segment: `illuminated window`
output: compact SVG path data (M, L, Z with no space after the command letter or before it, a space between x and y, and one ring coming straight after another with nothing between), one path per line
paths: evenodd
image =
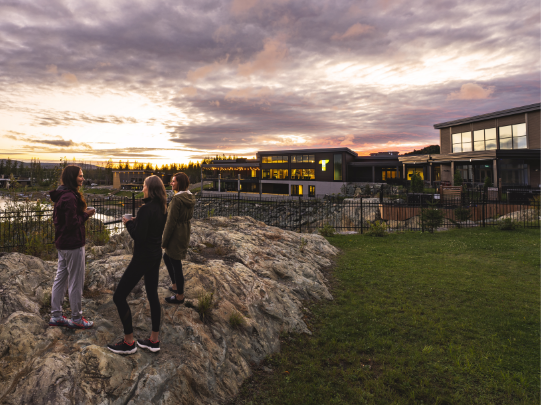
M521 123L523 124L512 125L501 127L499 127L500 149L520 149L527 148L526 123Z
M342 155L340 154L335 154L334 157L334 178L335 182L336 180L341 181L342 179Z
M463 133L457 133L452 135L453 153L461 152L465 152L472 151L472 145L471 132L465 132Z
M311 185L309 187L309 197L315 197L315 186Z
M291 179L308 180L314 180L315 178L315 169L292 169L292 172Z
M302 196L303 194L303 186L301 185L291 185L291 195L298 196Z
M474 137L473 141L474 150L477 151L490 150L497 149L496 128L489 128L491 129L486 129L474 131L473 135Z
M393 179L397 177L397 175L396 168L382 168L382 181L386 181L388 179Z
M411 180L413 173L415 173L420 176L421 179L424 180L424 176L423 169L421 168L408 168L407 171L407 180Z
M292 163L315 163L315 155L293 155L291 158Z
M288 163L288 156L283 156L279 155L281 156L262 156L262 163Z

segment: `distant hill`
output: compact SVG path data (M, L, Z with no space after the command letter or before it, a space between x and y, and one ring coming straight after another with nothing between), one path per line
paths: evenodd
M438 145L431 145L422 149L411 151L413 152L404 153L404 155L417 155L436 154L440 154L440 146Z
M61 163L48 163L40 162L41 167L44 169L51 169L59 165ZM92 170L97 168L98 166L90 164L82 163L77 162L76 165L81 166L85 169L90 169ZM21 161L10 159L12 163L12 166L16 161L18 166L20 165ZM30 167L30 162L22 162L24 166L22 167ZM0 159L0 162L4 163L5 166L7 159ZM68 162L68 164L72 164L72 162Z

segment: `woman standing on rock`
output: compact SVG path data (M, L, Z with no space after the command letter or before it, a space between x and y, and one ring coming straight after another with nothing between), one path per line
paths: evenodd
M85 275L85 222L95 213L95 209L88 209L85 199L79 190L84 181L83 172L79 166L70 165L65 167L61 175L62 186L50 192L51 199L54 203L53 218L55 229L55 245L58 251L58 267L51 293L51 303L52 315L49 322L49 326L65 326L76 329L87 329L92 327L93 323L82 317L82 297ZM62 314L62 303L67 288L69 292L69 300L72 314L69 320Z
M133 335L132 318L131 311L126 299L138 282L144 277L145 288L150 307L152 326L152 331L149 339L137 339L137 345L153 352L159 351L159 333L161 310L158 293L159 269L162 257L161 242L166 219L167 199L165 188L161 179L154 175L146 178L143 185L144 204L139 210L136 218L130 220L122 219L134 243L133 256L119 283L113 296L124 330L125 338L116 344L107 346L112 352L120 354L134 354L137 350Z
M173 285L168 289L176 294L165 299L166 302L172 304L182 304L184 301L184 279L181 260L185 259L190 240L191 228L190 220L193 216L195 202L195 198L188 189L190 184L188 176L185 173L181 172L174 175L171 181L171 185L175 195L169 204L167 220L162 240L162 246L165 250L163 258Z

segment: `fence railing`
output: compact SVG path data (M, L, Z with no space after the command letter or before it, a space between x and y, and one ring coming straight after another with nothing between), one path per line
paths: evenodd
M349 198L342 196L317 196L312 198L248 195L233 194L197 196L194 218L201 219L217 216L249 216L268 225L299 232L314 232L327 225L338 231L366 232L374 222L384 222L389 230L425 231L427 227L422 215L429 210L442 211L441 227L484 227L497 226L502 220L509 218L521 227L540 227L540 209L539 200L515 203L495 201L468 198L465 194L454 198L433 194L394 196L390 198L381 193L372 198ZM54 240L54 225L52 221L52 206L42 205L40 209L0 210L0 251L24 250L33 237L39 236L42 243L52 244ZM144 202L132 195L131 197L87 198L88 205L96 208L96 214L86 225L87 236L103 233L105 228L111 232L123 229L122 216L128 212L135 216Z

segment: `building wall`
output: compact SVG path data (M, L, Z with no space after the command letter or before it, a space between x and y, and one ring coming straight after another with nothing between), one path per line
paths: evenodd
M450 128L444 128L440 129L440 153L442 154L446 154L451 153L451 133Z
M279 182L275 180L262 180L261 182L263 185L263 192L265 192L265 184L287 184L291 193L291 185L303 185L303 196L308 197L309 191L309 186L315 186L315 191L316 195L329 194L337 194L341 192L341 187L347 183L345 182L339 182L331 181L333 182L311 181L294 180L284 181Z
M528 143L530 149L541 149L541 128L540 121L541 111L535 111L527 113L527 119ZM532 184L537 184L536 182Z
M120 189L120 177L119 172L113 172L113 188L118 189Z
M453 173L451 171L451 165L449 164L446 165L442 164L441 167L441 180L443 181L447 181L451 182L453 177Z

